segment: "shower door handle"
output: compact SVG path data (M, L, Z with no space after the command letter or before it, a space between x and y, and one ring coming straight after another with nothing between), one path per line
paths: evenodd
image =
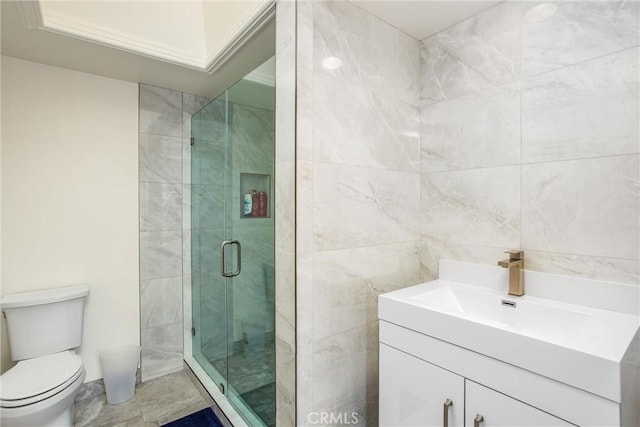
M222 242L220 250L220 272L223 277L234 277L240 274L241 270L241 246L239 241L235 240L228 240L223 242ZM226 272L225 248L229 245L237 245L237 270L233 272Z

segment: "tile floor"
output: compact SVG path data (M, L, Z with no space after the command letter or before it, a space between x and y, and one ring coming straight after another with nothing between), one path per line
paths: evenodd
M237 393L243 394L275 382L275 346L272 341L265 345L257 346L249 351L243 350L234 350L234 353L225 358L209 360L216 370L229 379L229 382ZM275 405L275 398L271 400Z
M275 427L276 423L275 410L275 381L245 393L240 396L246 403L250 407L254 410L255 414L269 427Z
M152 427L159 426L175 420L204 408L212 406L212 402L209 397L204 395L186 370L136 385L134 398L119 405L109 405L106 401L106 395L102 395L76 402L75 413L75 427L92 426L117 427ZM218 409L214 407L214 412L219 413ZM223 424L227 424L223 418Z

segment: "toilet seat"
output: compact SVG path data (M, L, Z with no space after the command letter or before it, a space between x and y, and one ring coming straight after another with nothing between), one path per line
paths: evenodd
M64 351L59 353L21 361L0 377L0 407L7 408L14 408L33 404L49 398L64 390L77 380L84 372L81 358L71 351Z

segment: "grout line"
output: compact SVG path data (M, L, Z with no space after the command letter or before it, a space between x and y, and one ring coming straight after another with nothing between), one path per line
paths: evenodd
M564 65L558 68L555 68L535 74L526 75L522 74L522 79L527 79L536 78L543 75L568 68L579 66L589 62L598 60L606 57L615 55L631 50L636 49L640 47L640 45L636 45L630 46L619 50L608 52L598 56L582 60L580 62Z
M330 249L322 250L316 250L314 249L308 252L303 253L300 255L315 255L327 253L333 253L343 251L349 251L361 249L376 248L412 244L421 242L420 238L417 239L392 242L386 242L378 244L370 245L357 246L345 248Z
M557 163L577 161L590 160L618 157L633 156L637 156L640 152L631 152L629 153L619 153L596 156L576 158L561 159L549 160L534 162L526 162L520 163L523 165L533 165L549 163Z
M182 276L179 276L175 275L173 276L166 276L154 278L146 279L141 279L140 277L139 281L140 283L150 281L158 280L162 280L178 278L182 279Z
M520 102L520 166L519 164L520 172L520 201L519 224L519 244L518 248L523 248L523 227L524 205L524 179L523 156L523 97L524 81L523 77L524 53L524 6L523 1L520 1L520 51L520 68L519 72L520 76L519 92Z
M300 160L313 163L315 165L330 165L344 167L366 169L376 171L401 173L408 174L417 175L421 174L419 163L417 168L414 168L417 170L405 170L393 168L372 166L368 165L358 165L347 163L341 163L328 161L308 160Z
M141 136L143 135L154 136L158 136L168 138L179 139L181 140L185 138L181 135L177 136L173 135L169 135L165 134L148 132L143 131L139 131L139 135Z
M632 152L628 153L622 153L598 156L590 157L574 158L551 160L532 162L526 162L507 164L502 165L484 166L472 167L466 168L445 170L429 171L423 172L424 175L453 173L476 170L501 168L522 166L529 165L537 165L551 163L573 162L574 161L592 160L606 158L630 156L636 156L640 154L640 152Z
M538 249L528 249L524 248L522 249L530 253L535 253L555 255L569 256L584 257L601 259L610 260L636 262L638 261L638 259L628 258L613 257L607 256L576 253L557 251Z

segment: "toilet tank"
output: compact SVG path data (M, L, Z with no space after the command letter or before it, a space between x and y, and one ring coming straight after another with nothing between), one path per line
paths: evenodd
M37 357L75 348L81 345L82 339L84 303L89 291L89 286L81 285L47 290L7 295L0 300L0 306L6 319L11 353L11 357L15 361Z

